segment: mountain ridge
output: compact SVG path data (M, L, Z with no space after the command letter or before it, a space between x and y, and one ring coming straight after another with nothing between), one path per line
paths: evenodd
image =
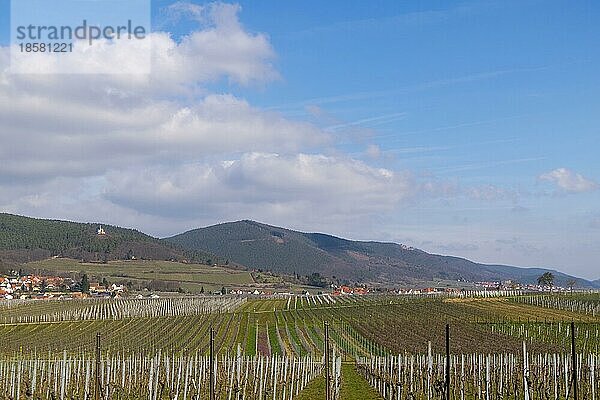
M476 281L514 280L523 283L534 283L542 273L549 271L555 275L557 284L566 286L568 281L575 279L580 286L600 288L600 284L572 276L553 269L533 267L518 267L506 265L477 263L460 257L431 254L419 249L391 242L363 241L350 240L322 233L301 232L248 220L240 220L195 229L164 239L186 248L213 252L252 269L265 269L276 273L306 275L315 272L332 277L342 278L349 281L386 283L391 284L413 283L417 281L442 279Z

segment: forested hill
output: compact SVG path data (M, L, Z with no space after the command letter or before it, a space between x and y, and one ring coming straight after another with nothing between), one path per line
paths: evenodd
M3 213L0 213L0 260L6 264L30 261L47 258L53 256L58 256L98 262L130 258L168 260L186 260L198 262L216 261L213 257L201 251L184 250L173 244L167 243L132 229L127 229L109 225L101 225L105 231L105 235L98 235L97 231L101 224L77 223L65 221L37 219Z
M197 229L166 239L185 248L211 252L251 268L268 270L279 273L306 275L316 272L329 277L335 277L350 281L398 284L445 279L452 280L485 281L514 280L524 283L534 283L541 274L550 270L541 268L521 268L502 265L488 265L473 262L463 258L432 254L399 244L368 241L354 241L319 233L305 233L245 220ZM556 278L556 284L563 285L576 278L579 287L593 287L593 283L552 270Z

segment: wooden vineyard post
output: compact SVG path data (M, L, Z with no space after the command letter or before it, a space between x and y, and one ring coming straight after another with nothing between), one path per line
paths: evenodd
M446 324L446 355L445 378L446 400L450 400L450 337L450 333L449 324Z
M428 341L427 370L427 400L431 400L432 396L431 395L431 383L433 372L433 364L432 345L431 341Z
M101 379L100 375L101 369L101 337L99 331L96 336L96 354L95 377L95 400L100 400L101 396Z
M330 369L329 362L329 324L326 320L324 323L324 351L325 373L325 392L326 400L331 400L330 391L330 372L329 367Z
M242 358L241 343L238 343L237 346L236 370L236 399L239 400L241 397L241 380Z
M574 400L578 400L577 383L577 358L575 340L575 326L573 320L571 323L571 336L572 358L572 363L573 367L572 376L572 380Z
M215 359L214 348L214 336L215 332L213 327L211 325L210 332L209 360L210 364L209 377L210 381L209 386L209 400L215 400L215 364L214 357Z
M523 384L524 396L524 400L530 400L529 391L529 376L528 359L528 355L525 341L523 341Z

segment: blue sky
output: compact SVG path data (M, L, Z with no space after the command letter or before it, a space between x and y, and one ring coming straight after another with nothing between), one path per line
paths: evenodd
M550 267L593 279L600 278L597 262L600 255L600 164L598 157L600 72L599 38L600 5L590 1L439 1L435 2L365 1L243 1L231 4L231 13L218 14L219 5L204 2L178 3L164 0L152 2L154 31L169 33L176 44L182 45L195 32L210 33L197 42L204 46L214 41L219 53L196 53L197 69L206 68L206 57L224 57L226 64L210 65L206 75L185 71L162 86L194 88L188 92L166 90L157 83L134 90L153 100L147 107L164 107L165 119L191 110L212 123L206 125L207 135L221 136L226 121L250 140L232 144L180 140L183 133L167 137L167 144L139 136L139 151L123 155L110 146L108 136L100 141L113 167L89 168L83 160L73 160L73 170L56 167L48 160L48 170L19 174L6 172L0 181L18 185L18 195L0 197L2 209L37 216L109 222L134 226L159 236L202 225L244 218L305 230L318 230L350 238L398 241L438 253L459 255L483 262ZM0 0L1 45L8 44L7 0ZM75 189L57 198L50 194L50 187L59 182ZM244 126L268 126L274 132L253 137L256 127L243 134ZM98 80L98 88L120 88L120 83ZM235 47L220 38L244 38ZM126 109L139 100L130 92ZM140 197L122 191L133 187ZM83 144L78 144L80 152L92 151ZM215 176L192 182L195 176ZM29 87L20 80L14 87ZM5 112L20 113L5 105ZM207 198L206 191L220 194ZM194 18L194 9L204 17ZM242 65L233 71L228 65Z
M273 107L293 117L310 118L304 109L307 104L316 104L340 120L350 122L400 113L406 116L376 123L375 142L392 153L404 149L423 148L424 155L440 161L421 158L411 161L398 160L398 165L441 168L530 159L500 168L492 167L461 171L463 177L473 180L494 178L497 183L507 179L509 183L530 183L530 177L554 167L557 160L585 173L598 175L596 139L598 119L593 115L599 104L597 95L600 81L597 46L599 9L588 2L439 2L423 7L424 2L392 2L359 3L346 5L299 2L293 7L275 2L243 3L242 21L249 27L269 34L278 53L277 65L283 80L262 91L245 93L249 100L264 107ZM433 151L446 146L454 149Z

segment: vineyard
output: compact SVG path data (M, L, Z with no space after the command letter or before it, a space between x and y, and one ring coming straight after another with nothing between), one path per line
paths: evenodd
M31 398L89 399L94 395L96 379L95 371L99 372L98 376L99 398L108 399L193 399L208 398L211 378L211 364L213 369L214 389L216 398L275 399L287 400L294 397L313 379L322 371L322 363L312 357L293 358L285 357L250 357L244 356L230 357L222 356L211 363L211 359L198 353L188 354L163 354L159 352L155 355L135 355L111 354L99 362L97 370L94 357L78 356L67 356L50 358L46 355L33 358L19 358L15 360L0 360L0 384L4 389L0 394L12 399Z
M211 372L214 379L214 393L217 399L293 399L318 387L324 371L325 321L328 325L328 342L331 348L329 367L335 384L330 393L344 399L344 379L365 380L359 389L367 387L366 381L386 399L433 399L442 396L445 379L445 325L451 326L452 337L450 349L451 399L523 398L526 392L530 399L564 399L572 397L572 372L571 343L574 338L578 357L577 380L581 398L596 399L600 389L597 379L600 337L600 319L595 311L600 294L576 295L511 296L433 296L385 295L333 297L328 295L263 297L199 296L169 298L26 301L0 302L0 399L95 399L96 378L102 388L101 399L207 399ZM100 362L96 366L96 334L101 338ZM571 321L576 330L572 339Z
M492 398L513 399L564 399L573 398L573 384L571 354L538 354L534 355L509 353L489 354L474 353L474 354L451 355L449 368L450 382L450 399L488 399ZM359 369L369 382L387 399L405 398L418 399L445 398L445 377L446 361L444 356L428 354L364 358L358 360ZM596 354L582 354L577 355L580 368L577 375L578 388L582 399L595 399L599 389L597 373L597 367L600 357Z

